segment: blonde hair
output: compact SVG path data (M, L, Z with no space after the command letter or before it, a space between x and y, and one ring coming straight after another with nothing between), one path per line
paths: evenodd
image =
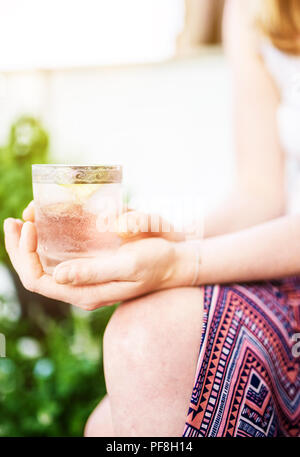
M255 21L256 25L261 32L270 39L274 46L285 52L293 54L300 54L300 0L260 0L256 3L255 14Z

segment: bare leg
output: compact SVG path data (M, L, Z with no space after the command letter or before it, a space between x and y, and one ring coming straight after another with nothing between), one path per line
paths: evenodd
M93 412L90 416L85 427L84 434L85 437L113 437L114 435L111 414L109 399L107 395L106 395Z
M184 426L193 384L201 336L203 305L203 293L201 288L179 288L151 294L122 304L113 315L106 329L104 340L104 362L107 388L109 396L112 420L116 436L181 436ZM107 410L99 408L98 414L103 414L102 420L97 418L97 408L94 418L94 426L89 419L89 430L96 430L102 423L106 426L108 419ZM98 435L103 436L104 432L99 429Z

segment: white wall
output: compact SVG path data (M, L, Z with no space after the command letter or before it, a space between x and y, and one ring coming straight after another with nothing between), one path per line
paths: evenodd
M183 25L184 11L184 0L0 0L0 71L4 70L52 68L87 65L103 65L122 64L163 60L174 54L176 38Z
M231 175L232 147L231 143L230 90L226 65L221 54L215 52L193 58L152 65L103 68L93 68L7 74L2 81L5 86L0 101L0 141L4 140L9 123L18 113L29 112L41 117L51 134L52 142L51 147L55 160L63 162L120 163L124 165L126 183L134 194L156 193L161 194L180 193L195 188L209 204L214 204L222 195Z

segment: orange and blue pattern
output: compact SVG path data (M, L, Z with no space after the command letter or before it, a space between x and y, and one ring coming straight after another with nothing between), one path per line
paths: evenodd
M294 344L293 335L300 332L300 276L278 281L222 286L204 286L204 317L202 337L194 386L183 436L196 437L217 436L255 437L300 436L300 357L296 357L292 350Z

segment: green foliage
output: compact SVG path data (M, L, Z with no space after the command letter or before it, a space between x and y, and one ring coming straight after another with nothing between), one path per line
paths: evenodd
M105 327L115 307L106 308L90 313L76 310L62 322L57 322L45 315L41 307L36 307L34 321L21 318L11 320L0 316L0 332L6 336L6 358L0 358L0 436L82 436L84 425L90 413L105 394L105 386L101 354L101 343ZM2 306L10 304L3 302Z
M74 309L61 320L55 319L45 312L46 306L39 303L39 297L32 295L24 313L14 298L0 298L0 332L6 336L6 358L0 358L0 436L82 436L84 424L92 410L105 394L105 384L102 366L101 343L106 324L115 307L110 307L90 313L81 312ZM0 148L0 261L8 262L3 243L3 220L8 217L21 217L22 211L32 198L31 163L49 163L48 152L49 138L39 121L31 117L22 117L12 126L7 144ZM51 309L55 309L56 302L52 301L48 303Z
M7 262L7 256L3 244L3 220L8 217L13 217L20 218L23 210L32 198L31 171L31 163L46 163L48 158L48 150L49 140L48 135L38 120L28 116L23 116L12 125L7 144L0 148L0 261Z

